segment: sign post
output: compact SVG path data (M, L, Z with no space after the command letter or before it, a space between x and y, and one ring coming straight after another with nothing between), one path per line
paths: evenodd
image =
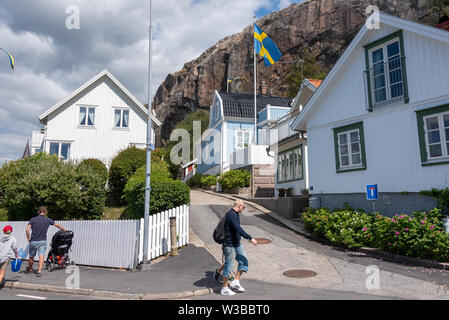
M373 212L375 215L376 210L375 203L376 200L378 200L378 185L376 184L374 185L367 185L366 194L367 192L367 200L373 202Z

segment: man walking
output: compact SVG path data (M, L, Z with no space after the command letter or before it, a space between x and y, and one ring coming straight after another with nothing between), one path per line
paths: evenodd
M57 224L52 220L46 217L47 211L47 207L41 206L38 211L38 215L30 220L26 230L26 233L29 244L29 265L26 269L27 272L32 272L32 267L34 262L34 258L38 252L39 256L39 260L37 276L40 277L42 276L42 269L44 262L44 257L47 246L46 239L47 241L47 232L50 225L52 225L60 229L64 232L66 231L64 228ZM30 234L30 229L31 231L31 237Z
M12 234L12 230L13 230L11 226L6 226L3 230L4 235L0 236L0 288L3 288L4 284L4 278L10 259L10 254L12 250L18 258L17 244L17 240Z
M226 214L225 225L225 239L222 248L225 259L225 264L223 274L223 286L221 290L221 295L228 296L236 294L227 286L229 286L239 292L244 292L245 290L240 284L240 278L243 272L248 272L248 260L245 252L240 242L241 236L248 240L250 240L253 245L257 245L257 241L243 230L240 225L240 218L239 214L244 210L245 206L242 200L238 199L234 204L234 207ZM233 281L229 283L229 278L231 274L234 258L238 263L237 272Z

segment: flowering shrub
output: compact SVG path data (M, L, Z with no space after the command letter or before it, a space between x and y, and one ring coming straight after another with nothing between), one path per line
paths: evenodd
M312 209L303 215L307 228L313 232L314 234L325 238L336 244L351 248L366 246L371 243L371 231L373 220L372 216L364 212L349 210L337 211L332 213L326 209L320 209L315 212Z
M392 253L441 261L449 261L449 236L444 230L442 223L439 219L442 212L438 209L434 209L428 212L416 212L412 215L397 215L392 218L385 217L381 215L374 217L369 214L348 209L331 213L326 209L310 210L303 215L307 228L317 235L325 238L334 243L350 248L355 248L365 246L375 247Z
M449 257L449 236L444 230L443 226L439 219L440 213L440 209L434 209L427 213L423 212L415 212L412 216L404 215L397 215L392 218L388 218L377 215L373 230L374 230L373 245L385 251L410 256L447 261Z

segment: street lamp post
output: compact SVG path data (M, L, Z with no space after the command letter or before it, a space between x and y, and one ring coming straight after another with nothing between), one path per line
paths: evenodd
M146 153L146 169L145 192L144 226L143 253L143 257L142 270L148 269L150 262L148 255L149 222L150 208L151 179L151 162L152 132L153 126L151 117L152 111L152 103L151 99L152 93L152 0L150 0L150 15L149 38L149 57L148 80L148 115L147 130Z

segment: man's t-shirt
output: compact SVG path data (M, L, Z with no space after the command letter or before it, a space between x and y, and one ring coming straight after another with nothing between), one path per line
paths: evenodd
M31 230L32 232L31 237L31 241L46 241L47 239L47 232L50 225L54 225L54 221L44 216L40 215L39 215L35 217L34 217L29 221L29 225L31 225Z

